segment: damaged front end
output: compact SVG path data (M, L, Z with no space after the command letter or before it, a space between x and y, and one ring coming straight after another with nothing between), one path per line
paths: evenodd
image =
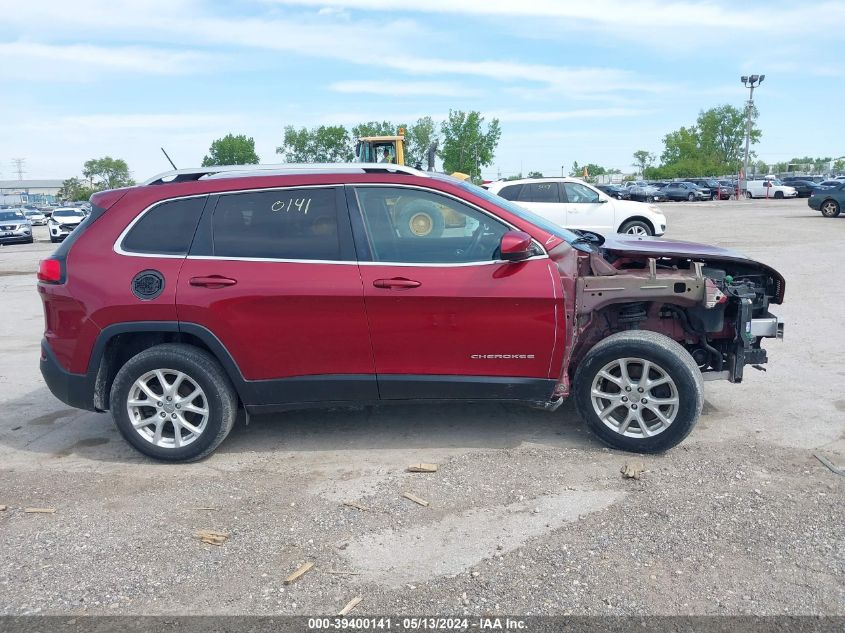
M681 343L690 353L707 380L725 379L737 383L742 381L745 364L762 370L768 356L761 345L763 338L783 338L783 323L768 310L771 303L782 303L785 287L783 277L771 268L728 250L691 243L656 240L614 239L597 236L586 249L569 250L558 259L558 267L575 273L575 312L572 316L574 347L571 361L575 367L580 357L602 338L627 329L642 329L660 332Z

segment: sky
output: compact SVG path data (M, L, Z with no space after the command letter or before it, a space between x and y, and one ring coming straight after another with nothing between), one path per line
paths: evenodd
M486 178L539 171L552 176L575 161L632 171L633 152L642 148L660 155L664 134L694 122L700 110L727 103L741 108L749 94L738 78L749 73L767 75L754 96L763 135L757 156L771 163L805 155L845 156L845 128L840 110L845 99L845 65L840 55L845 1L730 1L586 0L229 0L220 3L203 0L0 0L0 179L17 178L14 158L25 158L24 178L66 178L80 175L85 159L108 155L126 160L138 181L170 168L159 148L164 146L179 168L199 165L212 140L229 133L253 136L262 163L277 163L284 126L351 125L368 120L411 122L424 115L443 120L451 109L474 110L501 122L502 135L493 164L482 171Z

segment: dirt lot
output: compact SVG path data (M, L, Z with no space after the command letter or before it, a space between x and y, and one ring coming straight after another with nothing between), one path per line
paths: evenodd
M767 343L771 358L767 374L748 369L744 384L706 383L705 413L689 440L668 454L642 459L647 469L640 480L622 479L620 467L637 457L604 448L585 432L570 405L551 413L499 405L394 407L302 412L254 419L248 427L240 423L215 455L202 463L184 466L161 465L142 458L122 441L107 415L68 409L49 393L37 372L42 313L34 282L35 262L53 249L39 226L39 244L0 248L0 507L0 614L334 614L355 595L364 599L353 613L480 614L845 614L845 477L834 474L813 456L816 452L845 467L845 333L845 287L835 263L845 243L845 218L827 220L801 200L666 204L670 236L731 246L778 268L787 278L786 304L775 309L786 322L786 340ZM230 538L220 547L200 543L192 534L201 528L229 532ZM435 474L409 474L404 467L420 460L441 465ZM307 560L316 565L292 585L283 579ZM400 496L407 490L431 502L425 508ZM56 508L55 514L24 513L26 507ZM354 501L369 510L344 506Z

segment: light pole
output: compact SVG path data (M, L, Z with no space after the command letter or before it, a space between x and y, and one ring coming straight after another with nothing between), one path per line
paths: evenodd
M746 124L745 147L744 159L742 177L739 183L739 189L738 193L742 193L746 187L748 171L750 144L750 139L752 120L752 115L754 106L753 97L754 88L760 85L766 77L764 75L741 76L741 82L750 90L749 99L746 105L746 109L747 119Z

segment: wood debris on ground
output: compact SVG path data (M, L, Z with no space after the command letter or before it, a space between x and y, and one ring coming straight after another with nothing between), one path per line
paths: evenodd
M814 453L814 457L821 463L825 466L832 472L836 474L841 476L845 476L845 468L839 467L829 460L820 454Z
M626 462L620 471L625 479L627 478L639 480L645 471L645 467L642 461L634 461L632 462Z
M345 616L355 608L363 599L361 596L357 596L348 602L338 614L340 616Z
M403 492L402 496L424 507L429 506L429 502L409 492Z
M325 573L327 573L331 575L359 575L362 573L360 572L349 571L337 570L329 570Z
M206 544L218 546L222 545L229 537L229 533L210 530L199 530L193 535L202 542Z
M418 463L408 465L407 472L418 473L432 473L437 472L438 468L438 464L428 463Z
M24 509L24 513L32 513L51 514L56 512L56 508L44 508L30 507Z
M363 511L367 511L370 509L369 508L356 502L352 501L348 502L343 502L343 505Z
M287 585L291 584L297 580L307 572L314 566L314 563L309 561L305 563L298 568L284 580L284 584Z
M194 510L197 511L215 511L219 508L213 507L195 507Z
M5 505L0 505L0 511L5 511L7 510L7 506Z

